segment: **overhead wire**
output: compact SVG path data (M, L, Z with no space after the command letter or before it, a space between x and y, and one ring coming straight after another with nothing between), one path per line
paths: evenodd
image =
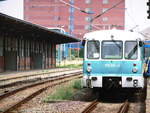
M95 17L91 19L91 25L97 29L101 29L100 28L92 24L93 21L101 16L112 9L116 7L125 1L123 0L120 1L111 7L106 10ZM76 6L66 2L63 0L58 0L61 2L76 9L84 13L89 14L93 14L93 12L91 13L92 12L88 12L84 10L83 10L80 8Z
M138 25L137 24L134 19L129 13L127 7L126 10L124 11L126 11L128 16L134 24L134 27L129 30L130 31L140 26Z
M99 14L92 19L91 20L92 23L93 21L101 16L112 9L116 7L125 1L123 0L120 1L114 5L103 12Z
M133 17L132 18L128 11L126 8L125 12L126 10L127 14L133 22L136 26L137 25Z
M66 2L63 0L58 0L63 3L76 9L84 13L88 14L92 14L94 13L88 12L76 6Z
M133 31L133 29L138 28L136 27L140 27L139 26L136 22L134 18L130 15L127 8L126 8L125 12L126 11L128 16L134 24L135 26L128 31ZM139 31L139 29L137 29L137 32L146 38L149 39L149 38L150 37L145 34Z
M100 28L92 24L93 21L106 13L119 5L125 1L123 0L120 1L114 5L103 12L99 14L93 18L92 18L90 22L91 22L91 26L96 27L94 28L100 29Z

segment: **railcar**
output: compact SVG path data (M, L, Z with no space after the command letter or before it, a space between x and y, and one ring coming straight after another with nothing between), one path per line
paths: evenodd
M147 79L144 75L144 65L145 61L144 52L144 44L143 42L144 38L141 34L133 32L121 30L111 29L113 30L104 30L96 31L88 33L85 34L83 39L84 39L83 43L84 47L84 52L83 73L83 85L84 87L95 88L102 88L107 89L118 88L122 88L136 89L141 92L145 95L144 98L146 98L146 83Z

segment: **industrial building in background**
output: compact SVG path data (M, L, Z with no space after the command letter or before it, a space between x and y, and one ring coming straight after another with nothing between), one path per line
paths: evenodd
M24 20L37 24L41 25L47 28L55 28L53 27L61 28L65 30L65 33L69 33L69 34L78 38L81 39L85 33L95 30L111 29L115 27L115 28L120 29L124 29L125 17L125 1L123 0L24 0ZM71 54L77 53L76 57L80 55L79 50L81 47L80 43L75 43L77 44L68 44L65 49L63 48L60 50L67 50L57 54L64 54L64 56L69 56L67 57L76 56ZM95 17L100 14L104 14L97 19L91 20ZM117 6L113 7L111 7L115 5ZM108 9L112 8L111 9L111 10ZM117 3L120 2L119 4Z
M104 12L110 8L121 0L24 0L24 20L32 22L32 23L41 25L47 27L59 27L65 29L65 31L79 38L82 38L83 34L92 30L107 29L112 29L114 26L118 29L124 29L125 17L125 3L124 1L117 6L110 10L99 18L95 19L91 24L91 19L99 14ZM76 9L76 8L77 7L81 9L87 12L93 12L91 13L84 13L81 11ZM66 3L70 4L72 5L66 5L68 4ZM77 6L75 7L72 6Z

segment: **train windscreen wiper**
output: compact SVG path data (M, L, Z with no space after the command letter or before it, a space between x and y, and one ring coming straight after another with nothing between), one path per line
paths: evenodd
M112 40L119 49L121 49L121 47L118 43L117 44L115 40Z
M137 43L131 51L130 51L128 55L127 55L129 59L132 57L137 50Z

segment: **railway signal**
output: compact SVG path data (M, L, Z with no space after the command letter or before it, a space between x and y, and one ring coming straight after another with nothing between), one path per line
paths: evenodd
M148 17L146 18L150 19L150 0L148 0L147 4L148 8L147 14L148 12Z

